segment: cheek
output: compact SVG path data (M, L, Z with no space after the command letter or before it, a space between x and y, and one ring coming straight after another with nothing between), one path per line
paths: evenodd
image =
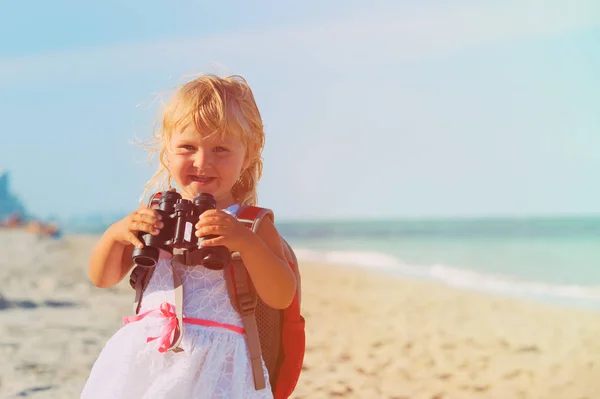
M236 160L233 168L232 169L234 172L236 176L236 179L243 171L245 167L244 161L243 159L239 159L237 160Z
M183 173L185 171L186 167L186 162L184 158L180 157L172 157L172 158L169 163L169 169L172 175L179 175Z
M243 159L237 157L231 156L229 157L224 157L218 160L217 162L221 171L229 175L238 174L242 168L243 163Z

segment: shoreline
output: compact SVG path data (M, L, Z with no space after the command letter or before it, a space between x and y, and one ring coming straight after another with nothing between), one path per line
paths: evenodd
M479 270L442 265L436 265L432 266L397 263L395 256L384 252L365 252L316 250L300 247L297 255L300 261L361 270L370 273L376 273L382 276L414 281L422 281L436 283L462 291L482 293L488 295L542 303L573 309L583 309L600 311L600 285L587 285L571 283L558 284L550 281L532 280L500 274L487 273ZM331 253L341 256L343 260L336 259L332 260L324 259ZM374 257L378 261L373 261L371 265L366 264L369 257ZM358 257L360 261L350 260L354 256Z
M472 294L478 296L521 303L525 303L570 311L580 311L597 314L600 318L600 309L599 305L593 303L576 305L574 299L564 299L544 297L539 295L516 294L498 291L493 291L482 288L467 287L451 284L441 279L428 276L420 276L412 275L391 269L371 268L359 265L347 264L342 264L299 259L300 267L305 264L312 268L317 267L322 268L337 269L342 273L350 269L352 273L367 274L373 274L376 278L391 279L399 283L416 284L422 284L428 289L448 289L469 295Z

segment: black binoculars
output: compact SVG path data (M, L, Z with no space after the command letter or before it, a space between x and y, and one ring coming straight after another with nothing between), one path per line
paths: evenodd
M165 191L154 196L151 201L150 208L154 209L161 215L164 226L156 236L145 232L139 232L138 237L144 244L143 248L135 248L132 254L132 259L136 265L147 267L154 267L158 261L160 248L172 254L175 249L184 250L187 264L200 265L213 270L219 270L229 263L231 255L228 249L224 246L202 247L201 244L204 239L209 239L217 237L213 235L197 238L195 226L201 214L210 209L216 209L216 201L213 195L206 193L200 193L192 200L183 199L181 195L174 191Z

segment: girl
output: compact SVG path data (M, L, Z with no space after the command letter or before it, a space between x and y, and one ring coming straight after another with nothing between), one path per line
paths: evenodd
M161 251L160 259L145 291L139 316L125 319L126 324L109 339L94 365L82 393L82 398L212 398L272 398L267 369L262 363L267 387L261 390L255 389L241 318L231 305L222 271L214 271L201 266L189 267L170 262L170 254ZM217 209L203 213L196 224L196 236L214 235L218 237L202 242L206 246L224 245L231 251L239 252L260 298L268 305L277 309L286 308L293 299L297 283L293 272L286 263L280 236L271 221L265 220L255 233L238 222L235 215L240 205L255 205L257 200L256 187L262 171L262 152L264 144L263 124L251 90L246 81L238 76L227 77L203 76L180 87L165 108L161 128L154 137L161 165L146 187L158 192L174 180L184 199L193 199L198 192L212 193L217 201ZM142 205L137 210L108 228L93 250L89 264L89 273L92 283L101 288L111 287L121 281L131 270L133 246L144 247L137 237L138 231L157 235L163 224L157 212ZM183 313L185 326L180 344L181 352L168 351L173 338L172 329L174 302L172 267L176 268L183 285Z

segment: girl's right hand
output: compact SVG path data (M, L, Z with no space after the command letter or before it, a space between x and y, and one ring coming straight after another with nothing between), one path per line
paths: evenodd
M139 248L143 248L144 246L143 242L138 239L137 234L140 232L151 233L153 236L159 234L160 230L164 225L161 215L155 210L142 205L142 206L130 214L113 225L114 240L124 245L133 245Z

